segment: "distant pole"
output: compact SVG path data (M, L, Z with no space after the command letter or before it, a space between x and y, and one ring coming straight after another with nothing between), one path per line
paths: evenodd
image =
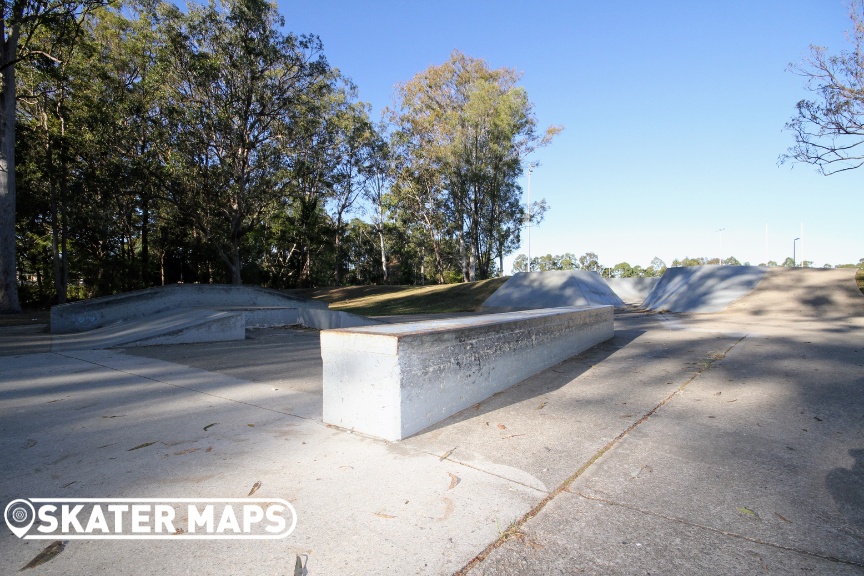
M805 235L804 234L804 228L803 221L800 225L800 232L799 236L802 243L802 265L806 258L806 257L803 252Z
M800 236L799 238L795 238L793 241L793 268L796 267L796 257L797 241L800 240Z
M720 257L718 260L720 265L723 265L722 250L722 232L726 229L720 229L718 230L720 239Z
M768 236L768 225L766 222L765 227L765 260L766 266L769 259Z
M527 223L528 229L528 245L527 249L528 257L528 265L529 273L531 270L531 175L533 171L533 163L528 169L527 193L528 203L527 201L528 219Z
M532 271L531 250L531 175L537 164L533 162L529 165L528 173L527 190L527 213L528 217L527 221L528 243L527 241L528 263L528 271Z

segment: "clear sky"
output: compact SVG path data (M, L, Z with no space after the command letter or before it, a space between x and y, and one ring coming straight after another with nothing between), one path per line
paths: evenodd
M792 256L793 239L803 235L796 254L818 265L856 262L864 256L862 169L824 177L809 165L777 166L777 159L794 141L783 126L794 115L796 102L807 96L802 79L786 69L807 56L810 44L824 45L834 54L847 47L844 34L850 27L847 0L728 0L721 2L654 0L582 1L430 0L278 1L288 31L320 35L328 61L358 84L360 98L370 103L376 117L391 101L394 85L431 66L445 62L454 48L495 66L519 69L541 127L561 123L566 131L530 159L541 163L530 178L532 199L545 198L551 207L545 221L531 232L531 255L596 252L606 267L622 261L647 266L655 255L670 265L674 258L707 256L733 256L753 264ZM513 255L504 262L509 274Z

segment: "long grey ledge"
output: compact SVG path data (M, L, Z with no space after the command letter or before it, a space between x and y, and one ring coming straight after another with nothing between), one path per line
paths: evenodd
M522 311L449 319L321 331L321 351L323 362L323 418L326 423L392 441L402 440L535 374L613 337L613 306L579 306Z

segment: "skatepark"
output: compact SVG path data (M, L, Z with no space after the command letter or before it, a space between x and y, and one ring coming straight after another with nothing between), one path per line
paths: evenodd
M441 344L441 330L475 329L478 321L430 319L410 329L397 318L338 317L319 303L289 302L264 293L256 303L191 298L111 317L118 305L71 305L56 315L89 330L47 334L28 327L0 332L0 421L3 449L0 494L4 501L36 497L101 498L244 497L257 485L256 497L285 499L297 510L297 528L283 540L116 541L74 540L33 574L127 573L292 574L299 556L307 574L863 574L864 562L864 297L855 285L854 270L709 267L673 269L655 283L604 283L594 276L513 277L479 310L531 322L532 310L565 307L614 309L614 335L535 372L395 442L327 421L321 343L331 334L418 333ZM49 543L22 539L2 531L0 573L17 573ZM514 344L489 343L515 355ZM529 352L520 365L538 361Z

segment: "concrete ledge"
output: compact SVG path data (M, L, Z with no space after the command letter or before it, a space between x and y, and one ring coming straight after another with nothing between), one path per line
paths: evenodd
M295 298L280 292L253 286L235 285L175 284L55 306L51 310L51 333L56 334L87 331L119 322L148 316L183 307L227 308L236 306L245 307L309 308L327 310L328 306L325 302Z
M321 331L321 349L323 364L323 422L393 441L400 440L424 429L535 374L614 336L612 305L546 309L421 322Z

